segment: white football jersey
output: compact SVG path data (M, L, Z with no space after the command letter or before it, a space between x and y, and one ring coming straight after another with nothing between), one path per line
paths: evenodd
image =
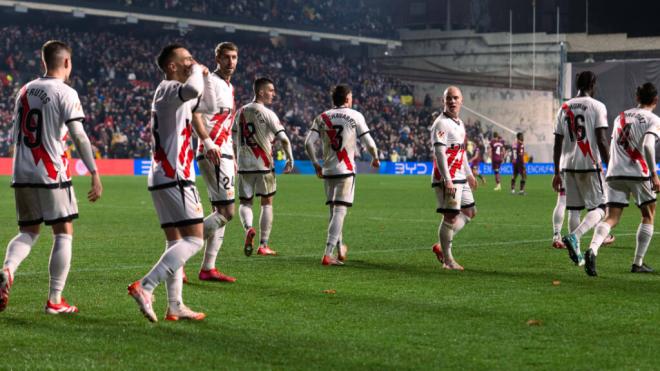
M212 86L216 93L216 102L217 112L213 114L206 114L202 115L204 119L205 127L210 137L220 148L222 155L233 156L233 151L232 126L234 121L235 111L235 106L234 89L231 83L223 79L215 73L212 73L210 78ZM203 143L200 142L197 151L197 156L203 155L204 151Z
M272 145L277 133L285 131L279 119L275 113L260 103L252 102L242 107L237 113L234 125L232 130L237 133L237 141L238 173L262 173L271 172L274 167L272 155Z
M632 108L620 114L614 121L611 145L610 148L610 160L607 171L607 179L613 180L620 179L640 180L649 179L653 164L647 164L643 155L643 144L645 134L650 133L660 138L660 118L650 111L638 108Z
M356 174L355 154L358 150L356 140L369 132L364 116L359 112L353 109L345 107L341 107L328 110L316 117L313 122L310 130L318 132L323 145L323 176L330 177Z
M155 187L170 184L179 181L195 182L195 172L192 165L194 155L192 145L192 115L200 102L199 98L183 101L180 94L181 83L173 80L164 80L159 85L155 93L152 105L152 158L150 170L148 176L148 187Z
M70 182L69 160L66 151L67 123L75 120L84 121L84 115L77 92L58 78L43 77L33 80L21 88L16 99L13 130L15 149L13 160L13 171L12 186L57 187L58 183Z
M596 134L596 128L608 128L606 108L604 104L590 97L586 96L572 98L563 104L558 113L553 133L563 136L563 140L560 167L562 171L576 171L580 172L587 171L601 171L601 160L597 145Z
M431 145L440 145L445 152L447 159L447 164L452 181L456 183L464 183L467 178L463 166L465 155L466 132L464 124L460 118L454 119L442 113L435 120L431 128ZM432 182L435 184L443 182L436 159L433 164L434 168L432 178Z

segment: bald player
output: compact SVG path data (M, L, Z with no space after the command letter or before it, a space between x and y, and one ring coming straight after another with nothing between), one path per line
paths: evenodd
M463 101L463 97L460 88L450 85L443 94L444 110L436 119L431 128L431 140L434 150L435 158L432 179L432 186L435 191L437 199L437 212L443 214L443 219L439 226L438 237L438 243L433 245L433 251L444 269L463 271L463 267L457 263L452 254L452 240L476 215L475 201L472 192L472 188L476 189L477 183L471 172L465 151L466 134L465 127L459 116Z
M84 115L77 92L66 84L72 71L72 48L63 42L52 40L44 44L41 51L45 75L24 85L16 98L13 129L14 149L12 187L14 191L19 232L9 243L0 277L0 312L6 308L15 273L19 265L29 254L39 236L41 223L52 227L53 243L49 264L49 293L44 312L49 314L78 313L78 307L69 304L61 295L66 283L71 261L73 230L72 220L78 218L78 207L71 179L70 160L66 152L66 136L71 136L84 163L91 175L92 182L87 197L91 203L101 198L102 186L89 140L83 128Z

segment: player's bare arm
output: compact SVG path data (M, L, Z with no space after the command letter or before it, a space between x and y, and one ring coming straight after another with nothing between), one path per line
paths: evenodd
M601 159L604 164L609 164L609 152L610 154L609 144L610 142L607 133L607 128L597 128L596 131L597 144Z
M456 190L451 177L448 167L446 154L442 144L436 143L434 147L437 165L443 180L444 184L445 193L449 195L455 193Z
M655 157L655 147L657 138L652 134L647 134L644 136L643 147L644 158L649 167L653 191L657 193L660 192L660 179L657 174L656 164Z
M315 130L309 130L308 134L305 140L305 150L315 170L317 177L322 178L322 168L318 161L316 155L317 151L316 144L320 139L319 133Z
M282 147L285 152L286 158L286 164L283 172L287 174L292 172L294 164L294 161L292 151L292 147L290 141L288 137L284 132L285 131L281 131L277 134L276 138L280 140Z
M555 133L555 140L553 148L553 156L554 170L554 174L552 182L552 186L555 191L558 192L560 191L562 185L562 181L560 173L560 163L563 141L564 136Z
M193 128L199 139L203 142L204 148L204 155L210 162L216 166L220 164L221 154L219 146L216 145L210 137L205 127L203 119L201 113L194 113L192 123Z
M469 163L466 156L463 157L463 162L462 166L467 178L468 185L473 189L476 189L478 185L476 179L472 173Z
M372 158L371 163L372 168L380 168L380 162L378 156L378 150L372 136L368 133L360 137L360 141L366 146L367 150Z
M95 202L101 197L103 189L99 174L98 173L94 159L94 156L89 139L84 130L81 121L75 120L67 123L67 125L70 135L81 158L91 175L91 188L87 195L90 202Z

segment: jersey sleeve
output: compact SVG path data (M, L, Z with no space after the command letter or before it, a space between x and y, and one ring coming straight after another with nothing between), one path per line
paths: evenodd
M356 133L357 131L357 137L360 138L370 132L365 119L363 115L359 114L357 122Z
M596 120L594 124L594 128L608 128L607 113L607 111L605 105L601 103L599 103L596 107Z
M273 111L269 111L269 122L268 124L273 134L276 135L280 132L285 131L285 130L278 117Z
M657 139L660 139L660 118L656 116L654 116L649 126L645 132L644 134L650 134L655 135Z
M554 126L554 134L564 136L566 135L565 130L564 130L566 125L563 125L564 119L564 114L563 109L559 109L556 116Z
M447 137L446 132L443 128L442 122L443 121L439 120L434 123L434 124L431 131L431 141L434 146L437 145L441 145L446 146L447 144Z
M63 122L68 123L72 121L84 121L85 116L82 107L79 97L77 93L74 89L67 89L64 93L62 99L61 106L62 104L61 114L62 114L61 118Z
M320 124L321 120L320 116L316 116L318 117L315 117L311 124L310 129L312 131L314 131L320 134L321 133L321 129Z

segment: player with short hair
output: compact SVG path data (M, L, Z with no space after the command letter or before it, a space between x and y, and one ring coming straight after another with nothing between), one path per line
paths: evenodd
M330 210L330 218L324 255L321 263L326 266L333 265L343 265L347 255L347 248L342 239L343 222L348 210L353 204L354 199L356 168L354 157L357 150L357 138L365 145L372 158L371 167L379 168L378 150L370 133L363 115L352 108L352 91L348 85L339 84L332 91L333 108L322 113L314 119L305 141L305 148L319 178L323 178L327 204ZM315 144L319 139L322 144L323 166L319 164L316 156L317 150ZM337 258L333 255L337 247Z
M201 174L207 186L207 193L212 206L212 213L205 218L205 245L204 256L198 278L204 281L235 282L236 278L224 274L216 269L216 258L224 240L225 226L234 216L235 191L234 187L235 169L232 129L235 111L234 89L230 81L232 76L236 69L238 58L238 48L233 42L223 42L216 45L215 52L216 69L210 76L210 81L215 92L217 112L210 114L195 113L193 118L203 129L209 136L206 142L199 144L196 157Z
M182 44L169 44L162 49L157 59L158 66L165 75L156 90L151 108L152 118L152 159L148 179L148 186L161 226L167 239L166 250L148 274L128 287L128 292L136 301L141 311L150 322L158 322L152 304L153 292L157 285L166 280L168 304L165 320L175 321L183 319L200 320L205 319L205 314L196 312L184 305L182 297L183 264L203 247L203 208L195 184L195 172L192 164L194 156L192 145L193 126L192 121L194 112L213 113L217 111L215 107L216 97L210 81L211 77L206 67L197 64L188 50ZM204 132L198 132L202 141L209 142Z
M607 189L607 214L604 220L597 225L589 248L585 253L585 272L591 276L597 276L596 263L599 248L609 233L619 222L624 208L628 206L628 201L631 196L640 210L642 217L637 231L635 255L631 269L632 273L649 273L654 271L643 260L653 235L656 193L660 191L660 180L656 172L655 149L656 142L660 135L660 118L652 112L658 105L658 91L652 83L646 83L637 88L636 95L638 106L621 113L615 120L610 149L610 160L606 175Z
M506 154L506 148L504 140L500 136L497 132L493 132L493 138L490 142L491 154L491 158L492 168L494 173L496 185L494 189L496 191L501 191L501 180L500 169Z
M527 176L524 157L525 151L524 144L524 140L523 133L520 132L516 134L516 140L512 147L513 157L513 176L511 182L511 193L515 195L515 185L518 174L521 176L519 195L525 195L525 185Z
M77 92L67 85L72 69L72 49L67 43L51 39L41 47L41 57L45 75L29 82L20 89L15 102L13 137L14 142L12 187L14 191L19 232L8 244L3 267L0 273L0 312L6 308L15 273L21 263L29 254L39 237L41 223L51 227L53 232L53 244L49 264L49 293L44 312L51 314L78 313L78 307L69 304L62 296L71 264L73 229L73 219L78 218L78 208L70 173L70 160L66 152L66 139L68 135L72 138L83 162L91 175L91 189L87 195L89 202L96 202L102 195L102 184L96 167L90 142L83 128L84 115Z
M270 256L278 254L269 247L269 238L272 226L273 216L272 204L276 189L276 181L274 171L274 163L272 153L272 146L275 139L280 141L286 154L286 161L284 173L290 173L294 165L291 144L279 119L275 113L265 106L271 105L275 95L275 89L273 81L265 77L254 80L253 88L255 96L252 102L240 108L236 115L233 129L238 161L239 187L239 197L240 201L239 214L242 224L246 232L244 247L245 256L251 256L253 249L253 240L256 234L253 224L252 204L254 196L261 197L260 230L260 242L257 255Z
M438 205L437 212L443 214L443 219L440 224L438 232L439 242L433 245L432 249L444 269L464 271L464 268L454 260L451 249L453 237L461 231L476 215L476 209L472 189L477 187L477 183L471 172L465 153L465 127L459 116L463 101L463 97L459 87L451 86L444 91L444 111L435 121L431 128L431 141L434 148L435 159L432 180L432 186L435 190Z
M564 185L566 189L566 205L570 213L578 213L585 207L588 211L579 225L566 236L562 240L568 251L570 259L577 265L584 265L584 259L579 246L579 241L582 236L600 222L605 214L605 193L601 175L602 168L601 161L607 163L609 159L609 151L607 137L607 114L605 105L593 98L595 92L596 76L592 71L583 71L576 76L577 96L564 103L558 113L554 129L555 137L553 156L555 169L552 184L556 192Z

